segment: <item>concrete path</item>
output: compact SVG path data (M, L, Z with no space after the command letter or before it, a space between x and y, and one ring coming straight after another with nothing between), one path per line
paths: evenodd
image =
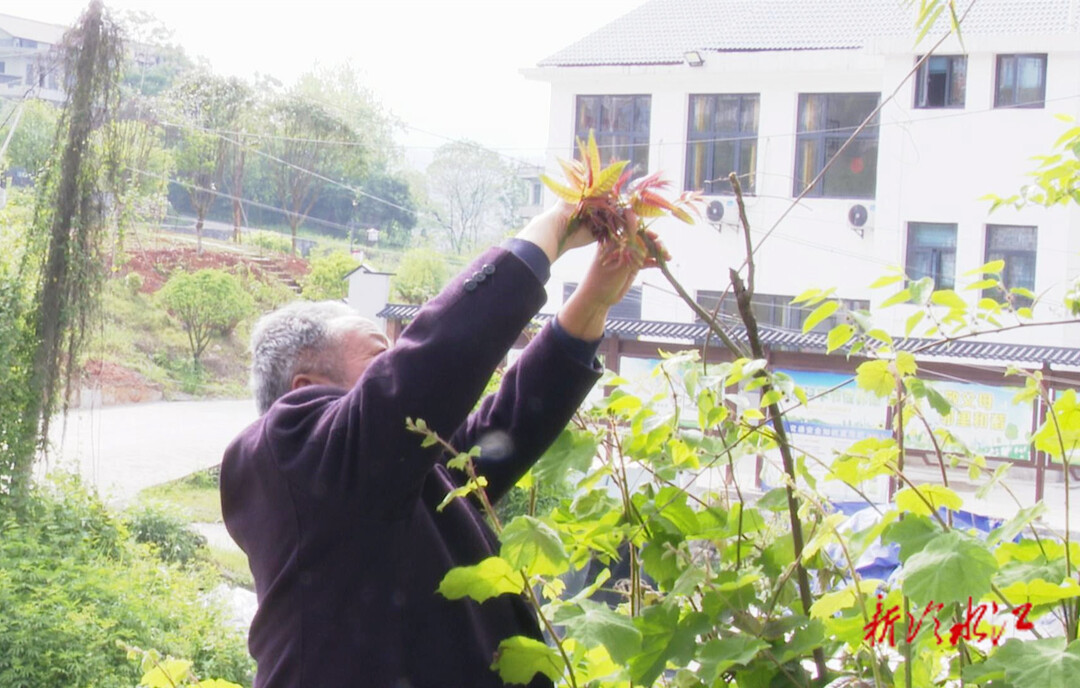
M252 400L222 400L214 401L163 402L74 410L68 413L66 425L57 417L51 433L52 447L48 469L59 468L80 474L88 484L96 486L103 498L112 503L127 504L144 488L178 478L219 463L226 446L242 429L258 417Z

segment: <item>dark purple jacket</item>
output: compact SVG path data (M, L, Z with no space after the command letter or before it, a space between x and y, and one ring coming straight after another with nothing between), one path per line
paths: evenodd
M485 447L476 467L489 481L487 492L494 500L507 492L558 435L598 377L598 371L571 355L550 326L543 328L504 377L500 390L469 415L493 371L544 300L542 282L522 259L503 249L490 249L420 312L393 348L376 358L352 390L312 385L286 395L229 446L222 465L221 488L224 519L230 533L248 556L260 605L250 630L249 647L258 664L256 688L417 687L477 687L502 685L490 667L499 641L515 634L541 637L535 618L519 596L505 595L484 602L448 601L434 592L451 567L474 564L497 551L497 542L472 501L456 499L439 514L435 508L463 476L447 469L437 447L421 448L421 437L405 430L405 418L422 419L457 448Z

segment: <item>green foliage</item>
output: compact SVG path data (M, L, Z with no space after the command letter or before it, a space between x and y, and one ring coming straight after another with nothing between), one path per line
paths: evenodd
M214 335L227 336L242 319L252 314L254 309L254 299L243 289L239 280L229 273L214 269L204 269L193 273L178 271L173 274L158 293L158 298L167 311L180 322L187 334L193 361L197 365L202 354Z
M17 125L6 152L5 159L0 160L0 169L24 168L32 177L39 177L52 159L52 152L56 141L59 112L57 107L43 100L29 99L24 101L5 103L6 107L0 108L0 121L7 120L8 124L0 128L0 142L5 141L17 116ZM12 110L21 108L21 115L12 113Z
M437 252L430 248L414 248L405 253L392 279L393 297L406 303L423 304L438 294L449 278L449 272L445 259Z
M185 519L179 516L171 509L163 505L145 504L130 511L127 516L127 526L136 542L148 544L163 561L181 564L186 564L193 560L202 548L206 546L206 539L189 528Z
M291 244L288 238L278 233L264 230L254 230L248 236L248 243L252 246L259 248L261 252L266 252L289 253L291 250Z
M324 300L341 300L347 295L348 287L345 277L359 266L356 260L347 253L339 251L332 251L311 259L308 273L302 280L302 290L301 294L304 298L315 301Z
M61 480L54 489L36 491L26 503L27 519L16 521L5 515L0 536L0 647L0 686L80 685L107 688L130 688L141 676L117 641L160 648L167 653L191 658L198 675L214 676L249 685L252 669L241 634L228 628L225 619L203 598L211 579L199 567L183 570L165 563L132 540L125 525L108 511L98 499L69 480Z
M519 180L496 153L470 141L456 141L442 146L436 150L433 160L427 169L427 191L429 210L435 217L442 236L451 250L457 254L470 251L482 240L497 236L514 223L513 201Z

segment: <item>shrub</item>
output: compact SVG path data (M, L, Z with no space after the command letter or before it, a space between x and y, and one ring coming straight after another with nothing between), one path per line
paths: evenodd
M185 564L193 560L200 549L206 546L206 540L202 535L190 529L184 519L167 510L163 505L147 504L139 507L128 515L127 525L136 542L150 545L155 553L164 561Z
M248 240L249 244L258 248L264 253L270 251L284 253L291 253L292 247L289 237L273 232L262 230L257 230L250 233Z
M415 248L405 253L393 279L393 287L396 297L407 303L422 304L436 295L448 281L449 273L445 260L440 254L429 248Z
M139 293L143 285L143 279L141 275L135 272L131 272L124 276L124 285L127 289L129 293L133 295Z
M353 257L343 251L335 251L311 259L309 273L302 279L302 296L313 301L344 298L347 293L347 284L344 279L347 274L357 268L358 264Z
M203 269L191 274L181 270L173 273L157 295L168 312L180 321L188 337L193 360L197 365L201 355L215 334L227 336L238 323L254 311L254 300L243 288L239 279L224 271L213 269Z
M99 499L68 478L49 489L40 489L29 497L24 518L4 520L0 526L0 659L0 688L67 685L107 688L131 688L142 676L117 642L161 649L165 653L192 659L196 673L250 685L252 666L240 632L227 626L222 613L205 602L205 591L216 582L205 568L167 565L132 539L125 524L105 508Z

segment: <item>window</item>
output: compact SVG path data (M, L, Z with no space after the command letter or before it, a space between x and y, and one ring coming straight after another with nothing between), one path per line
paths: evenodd
M1037 244L1036 228L1028 226L998 225L988 225L986 233L985 262L1004 259L1005 265L1001 277L1005 289L1022 288L1034 292L1035 286L1036 248ZM1017 307L1029 307L1032 299L1014 294L1014 302ZM988 291L983 294L991 298L1001 299L1001 292Z
M856 129L877 107L880 97L880 93L839 93L835 94L799 94L794 192L796 196L803 192ZM878 142L878 121L876 117L854 140L807 195L834 198L871 198L875 197Z
M1021 54L1019 55L997 55L996 87L994 107L1044 108L1047 54Z
M611 159L629 160L634 169L634 177L646 174L648 167L648 156L651 97L647 95L580 95L576 99L575 138L587 141L589 130L593 130L603 163L607 164Z
M800 331L806 318L815 308L797 305L790 303L796 297L789 295L758 294L753 295L752 305L758 325ZM718 291L699 290L696 294L695 301L711 314L716 308L717 302L723 297L718 315L720 322L742 325L742 320L733 294L729 290L726 294ZM842 321L846 312L856 310L869 310L869 300L860 300L840 299L842 309L813 328L812 332L827 332Z
M950 56L939 56L935 55L928 58L919 68L916 80L915 108L963 108L965 103L966 69L967 57L962 55Z
M630 319L637 320L641 320L642 300L642 286L632 286L620 302L609 309L608 318ZM577 287L577 283L564 283L563 288L563 297L564 303Z
M756 162L759 98L758 94L737 94L733 95L691 95L689 101L685 186L687 190L703 190L705 194L733 194L728 175L733 171L738 175L741 187L745 193L753 193Z
M906 269L908 277L913 281L928 277L933 279L935 289L953 289L955 282L955 269L957 224L912 222L908 226Z

